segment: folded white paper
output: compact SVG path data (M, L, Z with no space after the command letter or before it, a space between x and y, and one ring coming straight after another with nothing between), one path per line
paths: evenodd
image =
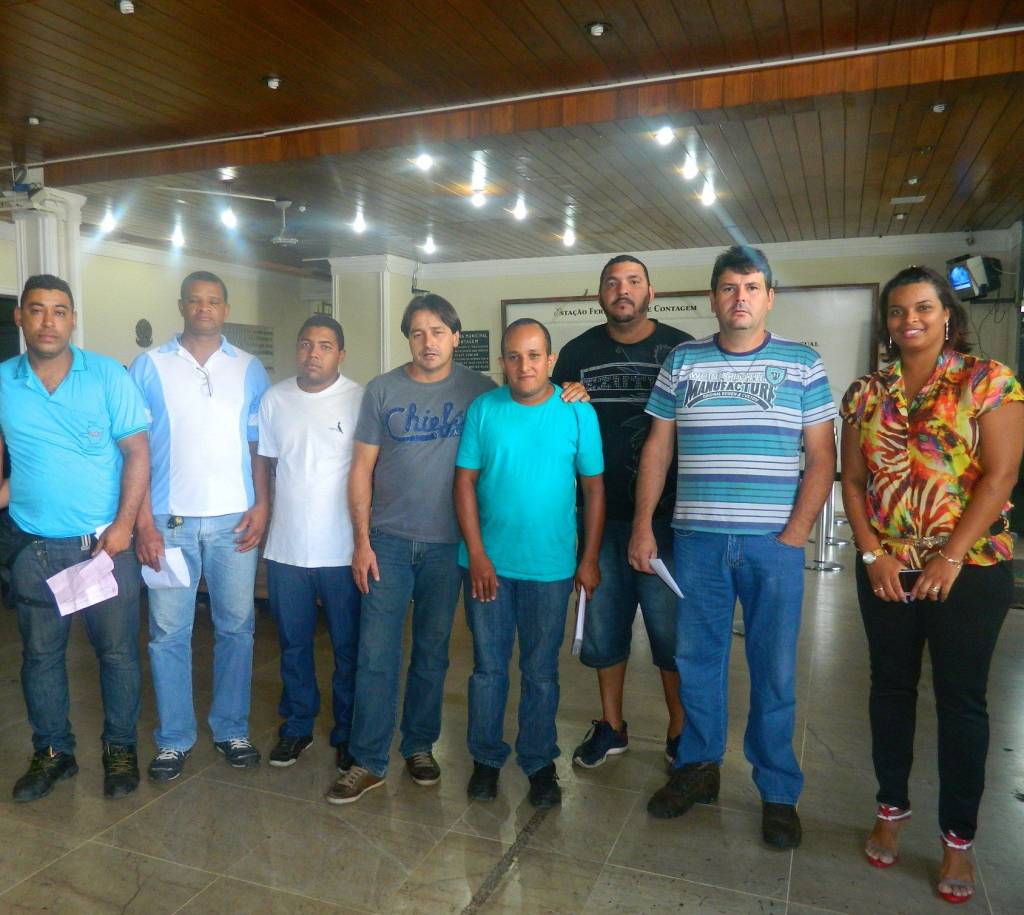
M166 550L164 555L160 560L161 570L157 571L147 565L142 565L142 576L147 586L152 589L186 587L190 586L190 576L183 552L180 547L173 547Z
M664 562L659 558L650 559L650 566L655 573L679 598L683 598L684 596L679 587L672 576L669 572Z
M578 595L575 631L571 651L571 656L578 656L581 652L586 614L586 608L587 598L585 590L581 588Z
M93 558L69 567L47 579L47 583L57 603L60 614L64 616L111 598L118 594L117 582L112 573L114 563L104 550Z

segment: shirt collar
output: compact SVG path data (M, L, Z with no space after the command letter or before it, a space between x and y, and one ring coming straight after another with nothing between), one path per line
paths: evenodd
M85 352L72 344L69 344L69 349L72 354L72 362L69 372L85 371L88 367ZM28 353L21 353L15 369L15 377L24 380L27 384L31 376L35 375L31 368L29 360Z
M181 341L181 334L177 334L158 348L158 352L164 353L182 351ZM238 350L221 334L219 350L229 357L236 358L238 355Z
M902 362L898 357L894 362L879 371L880 378L890 391L899 386L902 379ZM938 358L934 369L922 389L926 389L938 375L942 374L959 355L951 349L943 349Z

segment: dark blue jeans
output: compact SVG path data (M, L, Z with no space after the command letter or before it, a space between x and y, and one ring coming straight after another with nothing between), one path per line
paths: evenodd
M503 737L503 724L509 686L509 667L517 631L519 639L521 682L516 746L517 762L528 776L553 762L559 755L555 720L559 701L559 651L564 635L568 598L573 586L572 578L547 583L498 577L497 599L488 603L471 598L471 585L467 571L464 582L464 599L468 623L473 636L474 670L469 681L468 749L474 761L496 768L502 767L511 752Z
M12 586L23 648L21 679L35 749L74 753L75 741L69 718L69 692L65 656L72 620L80 616L99 662L104 713L103 741L115 745L136 745L136 726L140 708L140 673L138 653L140 569L132 547L114 557L114 575L118 585L119 595L62 618L45 580L68 567L88 559L96 540L86 537L35 540L22 550L12 567Z
M311 735L320 706L320 695L315 675L314 642L318 614L317 597L321 601L334 655L332 689L334 725L330 740L332 746L349 742L353 709L359 632L360 594L351 575L351 566L307 568L267 560L267 571L270 608L277 625L281 650L280 668L282 687L279 714L285 719L279 730L280 737L300 737Z
M461 581L457 558L458 545L415 541L371 530L371 545L376 555L381 580L375 583L371 575L369 593L362 598L354 716L349 749L358 763L380 777L385 775L396 721L402 658L403 633L409 602L413 600L411 656L407 676L402 720L400 753L406 757L418 752L429 752L440 734L441 714L451 629Z

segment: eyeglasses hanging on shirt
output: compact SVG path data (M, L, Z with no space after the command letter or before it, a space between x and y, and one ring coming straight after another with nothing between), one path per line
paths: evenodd
M212 388L210 372L204 366L195 365L195 367L202 376L201 387L203 393L212 398Z

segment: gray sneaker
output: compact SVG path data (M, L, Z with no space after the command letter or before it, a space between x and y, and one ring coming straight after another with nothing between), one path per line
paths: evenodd
M183 751L166 748L160 748L148 766L148 777L154 781L170 781L179 777L190 754L190 750Z

